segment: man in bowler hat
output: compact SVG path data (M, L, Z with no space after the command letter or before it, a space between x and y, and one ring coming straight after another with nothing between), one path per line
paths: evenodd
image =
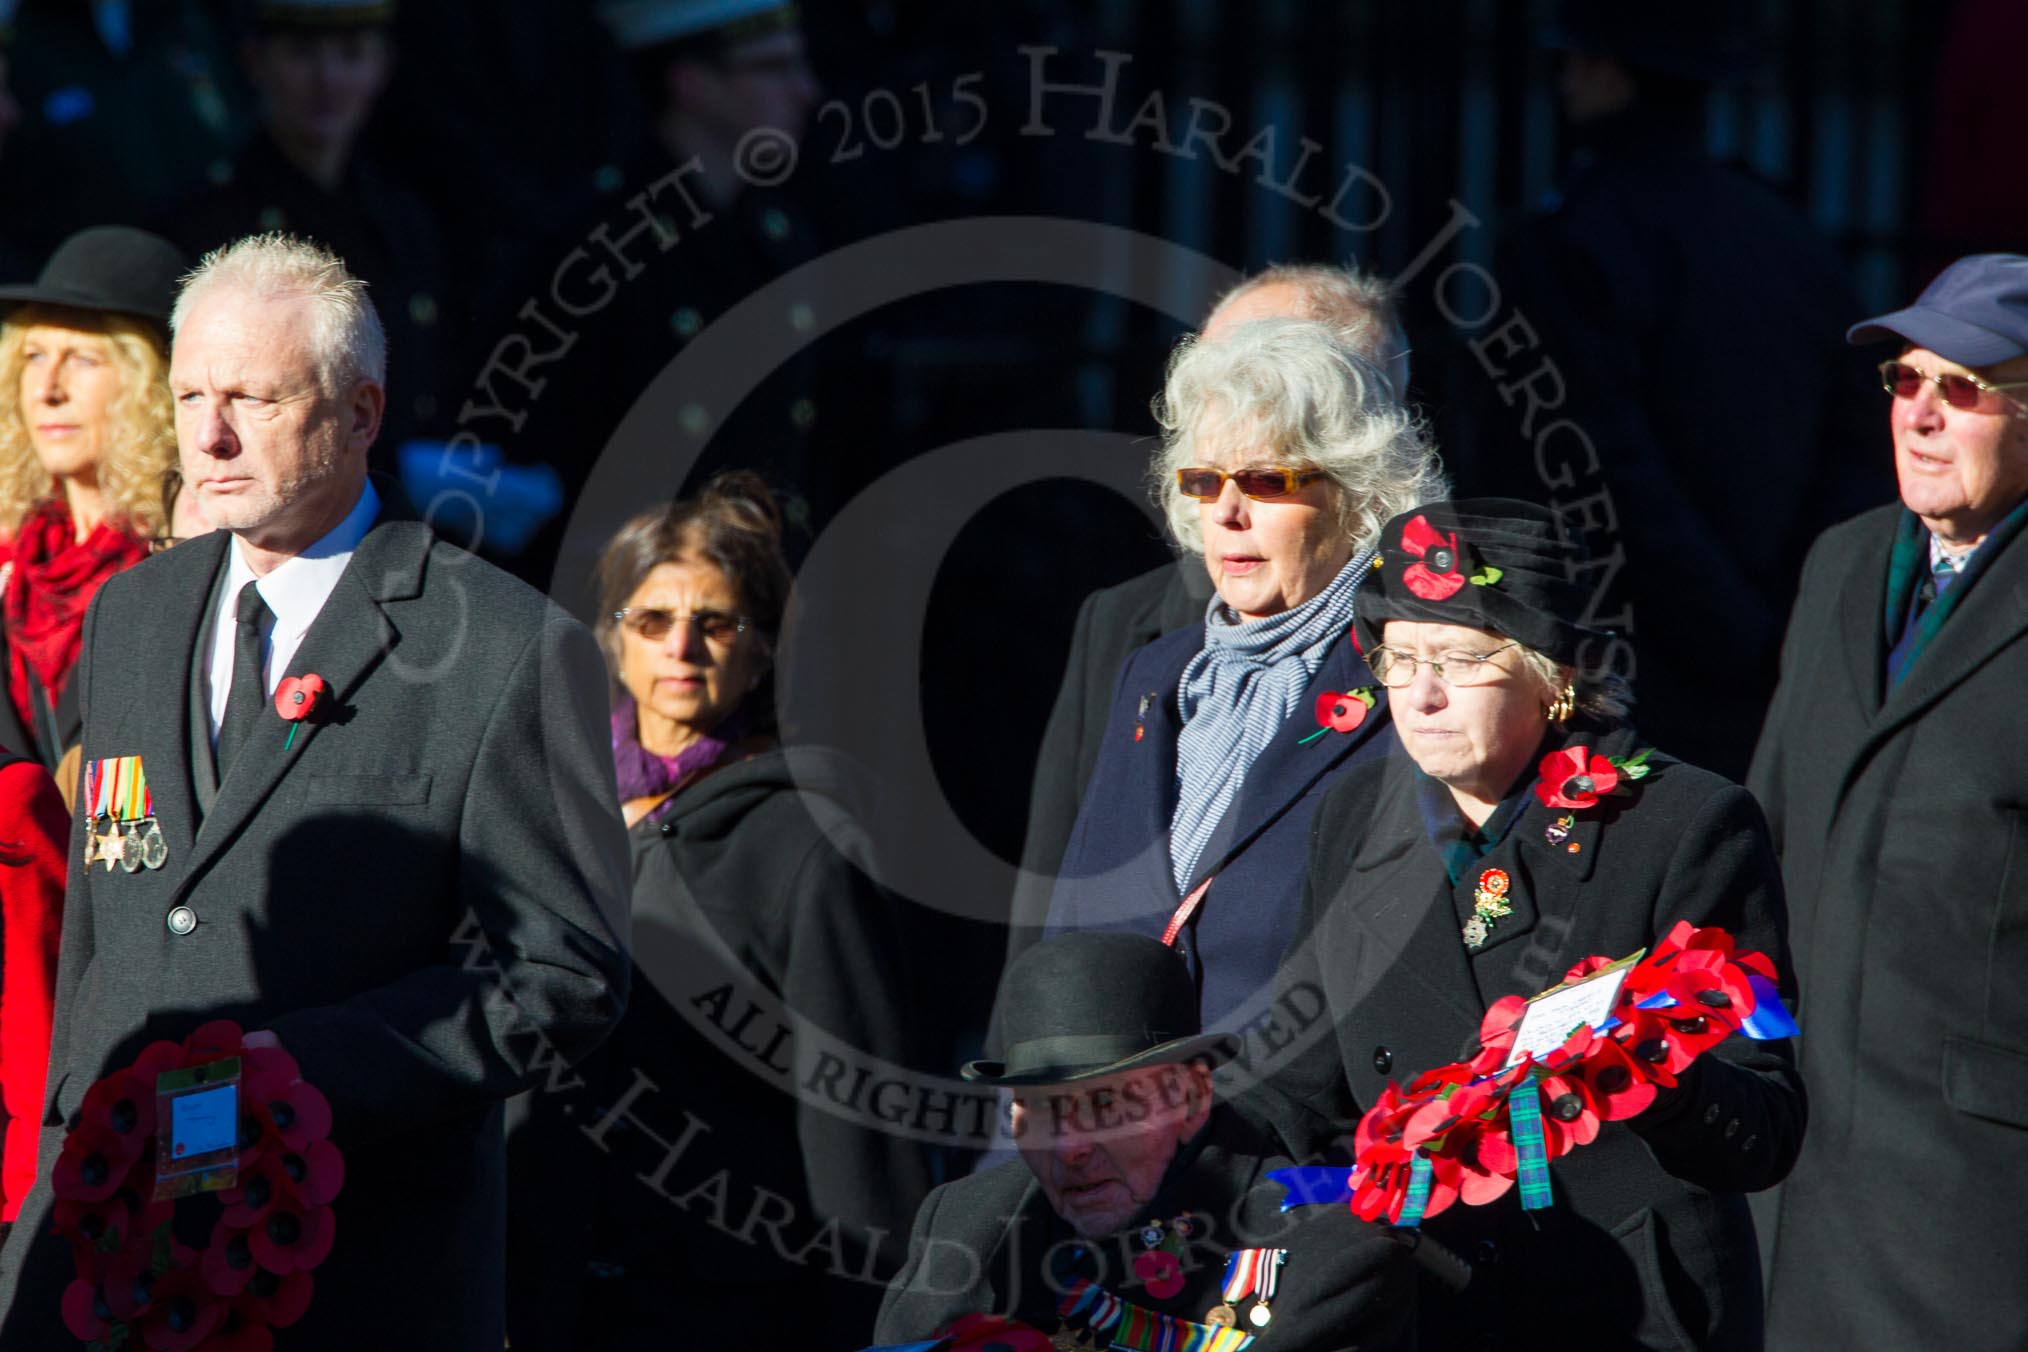
M1009 964L998 998L1006 1059L969 1063L966 1079L1012 1090L1011 1128L1022 1158L936 1188L917 1215L908 1262L888 1291L875 1336L884 1343L931 1338L965 1315L1007 1317L1042 1331L1129 1340L1123 1345L1233 1347L1250 1332L1264 1349L1405 1347L1411 1335L1412 1285L1407 1248L1336 1203L1282 1210L1284 1191L1268 1174L1287 1165L1258 1126L1215 1097L1211 1070L1237 1053L1237 1037L1201 1033L1194 988L1177 954L1149 936L1085 931L1043 941Z
M1799 1162L1779 1190L1754 1199L1769 1276L1768 1347L2018 1348L2028 1324L2028 1173L2021 1168L2028 1123L2028 723L2021 700L2028 679L2028 257L1989 253L1955 261L1908 307L1852 327L1853 344L1878 344L1899 499L1825 532L1810 552L1748 786L1765 807L1781 857L1801 992L1796 1045L1812 1102Z

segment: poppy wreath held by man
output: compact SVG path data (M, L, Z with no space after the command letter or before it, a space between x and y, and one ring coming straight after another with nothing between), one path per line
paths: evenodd
M1352 1210L1363 1219L1401 1223L1413 1187L1424 1219L1458 1202L1484 1206L1512 1189L1522 1166L1516 1138L1517 1092L1535 1097L1543 1153L1551 1161L1595 1140L1604 1123L1628 1120L1644 1111L1706 1052L1735 1033L1762 1039L1793 1035L1795 1028L1776 993L1774 964L1762 953L1737 951L1727 931L1679 922L1657 948L1627 972L1606 1019L1579 1027L1547 1054L1510 1057L1528 1001L1514 994L1494 1002L1481 1021L1481 1050L1473 1059L1425 1071L1403 1088L1390 1081L1355 1131L1355 1164L1347 1180ZM1569 969L1564 984L1581 981L1616 965L1596 955Z
M159 1352L267 1352L275 1342L271 1330L293 1324L306 1312L313 1290L312 1270L328 1257L334 1237L333 1201L343 1184L344 1159L328 1138L332 1115L323 1094L303 1079L293 1058L275 1045L249 1045L236 1023L218 1020L198 1028L185 1042L153 1042L128 1067L104 1077L88 1091L53 1169L54 1232L72 1244L76 1275L62 1297L65 1326L92 1349L155 1349ZM157 1187L158 1134L169 1126L158 1120L158 1087L164 1074L224 1065L237 1058L240 1068L234 1186L161 1199Z

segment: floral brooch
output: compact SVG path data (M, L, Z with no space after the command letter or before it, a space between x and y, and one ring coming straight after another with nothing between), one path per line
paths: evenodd
M1492 586L1503 576L1502 570L1485 565L1467 575L1464 569L1463 548L1456 532L1439 532L1420 513L1404 525L1400 543L1402 550L1419 560L1404 570L1403 583L1416 596L1429 601L1445 600L1458 592L1468 581L1473 585Z

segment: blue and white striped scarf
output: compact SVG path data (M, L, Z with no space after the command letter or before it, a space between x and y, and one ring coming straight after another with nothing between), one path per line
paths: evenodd
M1206 613L1206 645L1184 668L1178 690L1182 726L1177 745L1178 800L1168 833L1172 870L1179 897L1187 892L1196 863L1222 818L1237 797L1251 765L1296 708L1333 642L1344 642L1353 618L1355 590L1369 567L1370 553L1355 557L1317 596L1285 613L1243 622L1214 594Z

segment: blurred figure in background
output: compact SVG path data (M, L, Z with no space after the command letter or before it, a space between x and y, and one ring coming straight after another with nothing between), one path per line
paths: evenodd
M0 159L4 159L8 137L20 123L20 105L12 94L9 79L9 46L11 31L4 18L0 18ZM29 276L33 270L25 256L12 246L6 236L0 234L0 284L10 283Z
M749 132L771 131L800 141L819 98L796 6L779 0L604 0L597 10L626 60L643 109L645 143L577 234L537 261L538 294L549 294L554 276L564 277L563 295L588 288L588 263L558 272L572 249L603 259L617 285L595 312L569 321L578 338L568 356L542 371L548 385L509 444L519 457L553 463L573 497L623 418L657 374L705 330L754 292L822 252L798 183L755 171L766 157L735 167L735 149ZM788 296L767 317L791 353L735 411L715 389L684 392L705 419L678 432L688 446L705 442L692 470L693 484L724 468L758 469L785 486L792 559L799 557L815 514L839 502L850 466L811 450L820 415L817 365L804 336L818 321L808 297ZM589 557L560 560L557 574L576 578L590 571Z
M681 1324L700 1346L828 1346L869 1325L930 1177L921 1145L861 1113L849 1113L804 1084L824 1038L857 1064L911 1062L910 995L895 902L873 879L868 843L858 825L875 787L850 760L819 747L784 745L776 723L772 663L790 586L776 501L756 476L737 471L710 480L699 495L638 516L608 545L599 570L601 634L617 688L611 742L634 853L633 933L637 975L627 1015L613 1037L579 1069L581 1093L535 1094L515 1136L509 1328L515 1349L634 1349L668 1337L672 1292L709 1296L686 1304ZM741 1213L763 1189L786 1214L776 1235L734 1234L694 1201L696 1188L724 1169ZM687 1116L703 1125L677 1155Z
M1214 589L1201 560L1188 553L1176 562L1088 595L1079 610L1062 681L1037 757L1022 858L1024 871L1010 915L1009 961L1037 937L1086 787L1097 760L1118 673L1127 656L1160 635L1200 622ZM1405 398L1409 379L1409 350L1391 291L1383 280L1352 267L1301 264L1273 266L1237 285L1218 301L1206 320L1200 342L1218 342L1242 324L1269 318L1306 319L1332 326L1346 344L1387 373L1397 399Z
M55 768L82 728L70 677L80 654L86 610L107 578L143 559L162 522L161 482L177 453L167 380L167 317L185 260L169 242L126 226L89 228L64 243L33 283L0 288L0 306L12 306L0 328L0 594L0 629L7 653L7 698L0 702L0 745Z
M254 10L240 50L241 67L260 100L259 127L224 175L162 217L159 228L194 257L248 235L284 231L321 243L346 260L347 268L366 282L388 329L391 397L373 462L375 470L393 471L401 444L438 428L446 409L441 370L452 354L446 331L462 308L443 295L437 225L418 197L380 172L358 145L395 65L389 29L396 7L392 0L264 0Z
M96 223L144 223L196 186L224 172L251 119L214 12L225 7L200 0L21 0L13 15L11 84L23 115L0 161L0 194L12 243L33 258L43 257L69 234Z
M1850 454L1863 432L1852 424L1868 375L1836 339L1856 310L1837 251L1769 185L1711 158L1703 148L1708 97L1715 84L1747 74L1752 60L1739 5L1708 11L1570 0L1554 43L1564 48L1558 88L1572 144L1571 164L1556 204L1512 232L1495 268L1510 314L1524 317L1533 334L1490 340L1462 381L1475 392L1468 435L1445 441L1462 491L1550 500L1589 541L1595 625L1630 641L1637 658L1644 730L1661 744L1734 780L1741 778L1774 681L1776 646L1807 542L1823 527L1863 508L1885 490ZM1536 439L1561 418L1579 430L1540 447Z

